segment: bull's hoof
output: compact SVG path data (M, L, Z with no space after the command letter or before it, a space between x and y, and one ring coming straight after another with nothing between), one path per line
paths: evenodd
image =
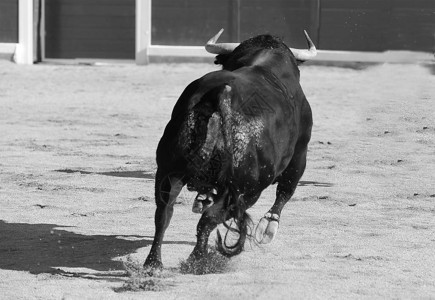
M201 251L193 250L193 251L189 256L187 260L187 262L193 263L191 262L199 261L205 257L206 257L207 253L207 251Z
M275 214L272 214L268 213L265 217L261 218L256 228L255 235L256 241L260 244L267 244L273 241L274 237L275 237L278 230L279 224L279 216Z
M205 194L200 194L199 192L196 197L192 206L192 212L201 214L207 209L213 205L214 201L215 198L217 194L217 190L213 188L212 190Z
M159 274L163 269L163 265L161 261L153 260L149 260L147 259L144 264L143 268L145 273L150 276L153 276Z

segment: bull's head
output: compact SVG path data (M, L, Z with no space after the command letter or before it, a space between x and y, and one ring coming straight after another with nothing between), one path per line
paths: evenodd
M240 43L216 43L216 42L224 30L225 29L221 29L216 35L209 40L205 46L206 51L213 54L228 54L232 52L236 47L240 45ZM308 34L304 29L304 33L308 44L309 49L301 49L289 48L297 60L301 61L305 61L309 60L313 58L317 55L317 51L315 46Z

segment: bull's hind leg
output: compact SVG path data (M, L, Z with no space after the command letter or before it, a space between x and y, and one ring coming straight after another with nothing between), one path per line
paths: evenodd
M278 184L276 194L276 199L273 205L258 224L255 233L257 242L264 244L270 243L274 238L278 230L281 213L283 208L293 195L298 183L304 172L306 164L307 148L307 143L303 145L296 146L295 153L291 161L288 166L280 176L278 179Z
M222 193L224 194L219 194L215 197L220 199L211 206L204 211L197 225L197 242L192 252L189 257L190 260L194 260L201 259L207 252L207 246L210 233L216 228L218 224L222 223L225 219L225 212L223 204L227 196L226 192Z
M173 207L176 199L184 185L181 174L169 174L161 172L158 170L156 175L155 188L156 209L155 216L155 234L152 246L148 256L143 266L151 272L155 269L159 269L163 267L161 259L161 248L164 235L165 232L170 223L171 218L173 214Z

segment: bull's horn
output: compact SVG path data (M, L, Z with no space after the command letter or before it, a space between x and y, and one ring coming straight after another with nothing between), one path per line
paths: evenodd
M305 61L309 60L313 58L317 55L317 51L315 46L308 34L304 29L304 32L309 48L308 50L297 49L291 48L290 49L294 55L296 59L301 61Z
M213 54L225 54L230 53L241 43L218 43L216 44L217 39L218 39L224 30L225 29L221 29L216 35L209 40L205 46L206 51Z

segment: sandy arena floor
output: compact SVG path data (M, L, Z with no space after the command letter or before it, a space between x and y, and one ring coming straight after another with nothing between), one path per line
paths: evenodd
M185 275L178 272L178 263L189 255L195 242L195 229L199 216L191 213L192 193L182 192L163 246L163 262L170 272L164 291L115 292L126 280L121 261L128 258L143 262L147 254L153 237L155 149L176 100L188 82L217 67L206 64L156 64L143 67L132 65L80 66L52 65L20 66L0 60L0 299L360 299L435 299L435 77L427 67L416 65L379 65L360 69L314 66L301 66L302 86L312 106L315 124L304 181L284 210L277 238L271 245L250 247L231 262L231 270L223 274ZM265 191L255 207L250 212L254 220L259 220L273 202L275 186Z

